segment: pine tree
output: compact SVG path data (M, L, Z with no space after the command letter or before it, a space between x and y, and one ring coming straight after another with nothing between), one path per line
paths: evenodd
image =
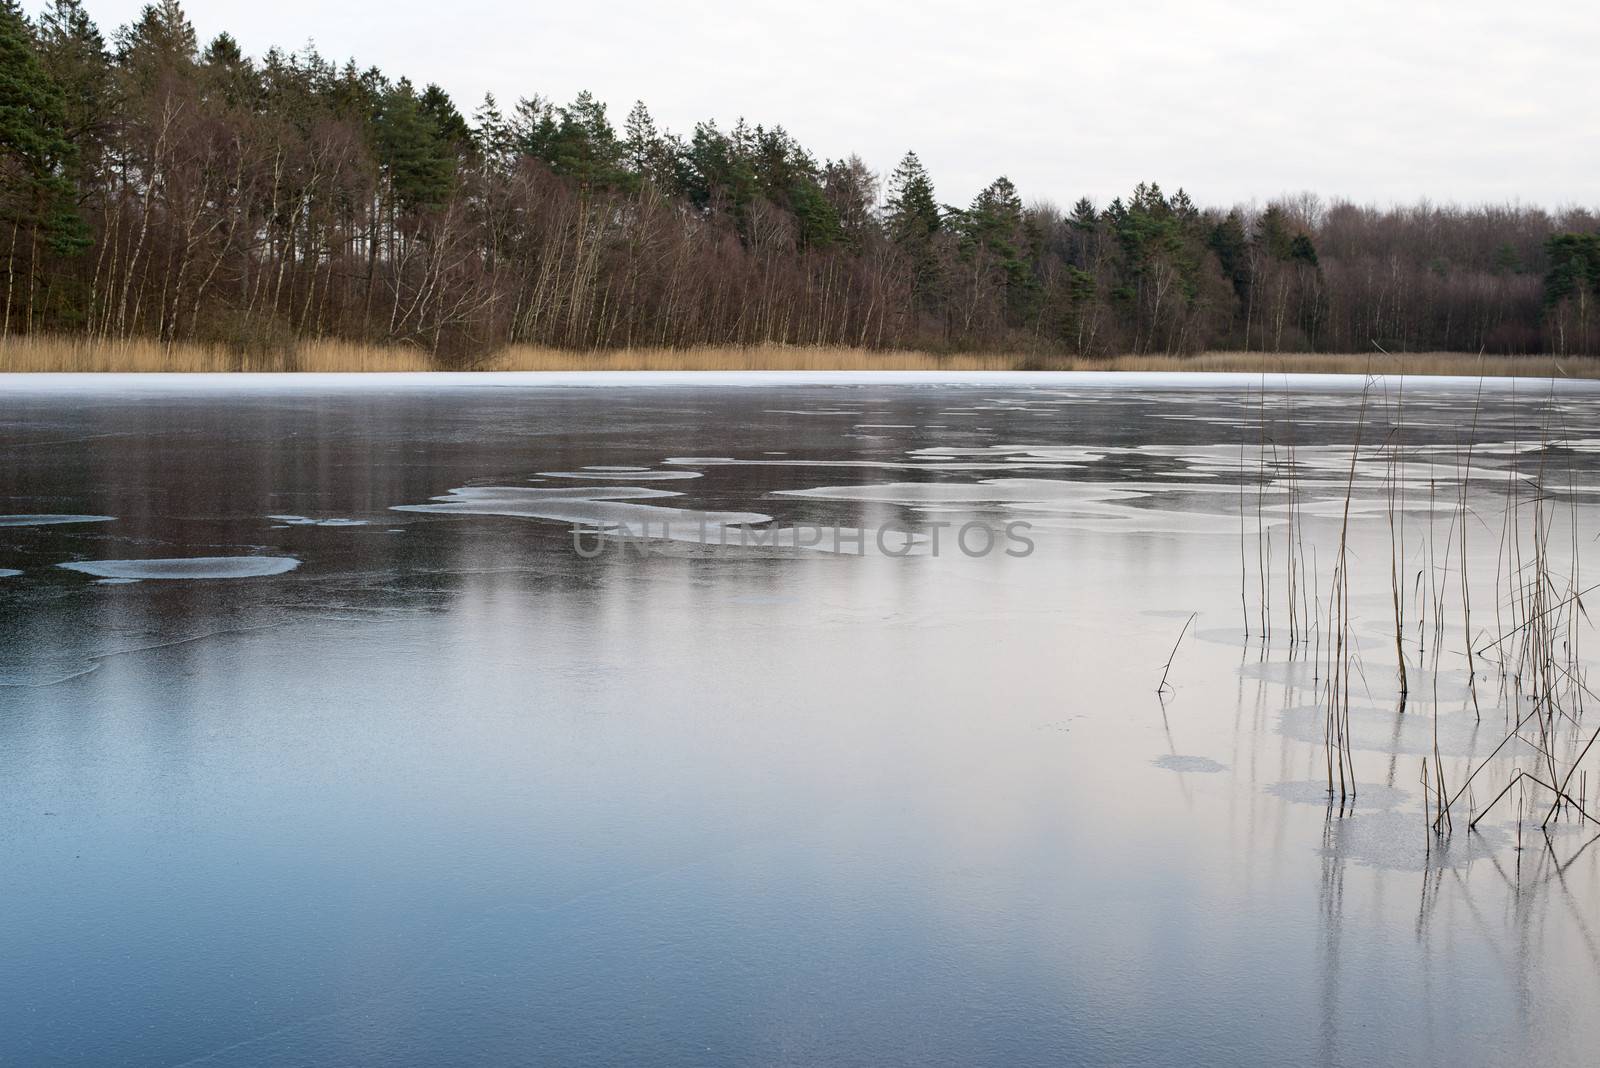
M722 211L742 218L744 209L756 195L756 179L749 155L749 131L741 119L732 135L723 134L713 121L697 124L685 156L684 190L693 205L702 211Z
M72 184L67 177L76 165L76 152L67 135L67 109L64 95L35 55L30 25L15 10L0 10L0 221L10 222L11 237L22 227L36 234L42 233L55 250L69 254L88 245L87 230L75 207Z
M625 120L619 168L628 174L632 183L648 181L666 195L683 195L686 189L683 171L685 148L680 138L659 131L646 105L637 100Z
M846 160L830 161L823 170L822 183L824 192L836 213L842 233L854 248L860 248L869 235L876 232L874 213L878 184L877 177L859 156L853 155Z
M1286 260L1290 258L1293 235L1284 212L1277 204L1268 206L1256 222L1254 237L1255 243L1276 260Z
M1214 225L1209 236L1208 245L1216 256L1224 274L1229 280L1238 296L1243 299L1248 288L1250 279L1249 257L1249 244L1239 212L1233 209L1228 215Z
M472 130L447 93L435 83L429 83L418 99L418 107L430 122L436 134L458 154L470 155L475 146Z
M515 106L510 124L514 147L518 154L547 162L552 158L559 128L554 103L538 94L530 98L521 98Z
M1298 233L1290 241L1287 259L1306 264L1314 268L1318 266L1318 258L1313 244L1308 234Z
M513 131L498 107L497 101L492 93L486 93L482 103L473 116L473 134L479 155L491 170L502 171L508 168L515 155L515 145Z
M914 151L908 151L890 176L885 215L885 226L888 236L910 265L912 298L915 305L924 310L931 308L936 300L943 271L936 241L944 226L944 218L936 199L932 180Z
M13 19L20 23L26 36L31 38L34 28L19 0L0 0L0 18Z
M71 177L83 193L92 184L100 166L111 125L113 82L111 59L101 34L79 0L53 0L40 18L37 34L39 62L62 92L65 135L77 149Z
M1600 297L1600 234L1563 233L1550 236L1546 241L1545 250L1550 265L1544 280L1544 301L1547 306L1554 306L1565 300Z
M137 87L145 91L153 90L163 75L169 73L185 74L193 68L197 58L197 40L194 28L176 0L159 0L142 8L139 18L118 32L116 54L119 62L132 76Z
M624 127L623 156L624 163L634 174L654 179L661 151L662 141L652 117L643 101L636 101L626 118Z
M616 185L621 177L622 147L606 115L606 107L588 91L581 91L571 104L559 110L559 122L556 136L548 161L555 173L574 178L583 190L603 189Z
M207 92L213 94L227 106L255 108L259 94L260 84L251 61L243 52L237 41L227 33L222 33L212 40L201 55L202 82Z
M896 243L922 246L942 228L942 217L930 178L915 152L907 152L890 177L886 216L890 236Z
M374 124L377 153L399 202L407 208L432 207L442 204L449 195L454 179L455 150L449 140L437 127L408 80L403 79L382 96Z
M1014 320L1023 321L1033 310L1037 287L1027 256L1029 241L1022 204L1014 185L1007 177L1001 176L979 193L960 220L965 255L987 257L997 270L999 283L1003 289L1006 309Z

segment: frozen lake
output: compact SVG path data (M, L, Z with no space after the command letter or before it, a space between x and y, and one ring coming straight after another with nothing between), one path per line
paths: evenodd
M1600 388L1389 379L1362 397L1359 379L1036 375L928 376L0 377L0 1064L254 1065L639 1064L1575 1063L1600 1040L1600 826L1515 791L1468 834L1465 798L1448 836L1427 832L1421 762L1444 766L1452 790L1493 754L1469 801L1481 812L1513 772L1557 761L1600 773L1596 711L1562 706L1555 740L1504 740L1525 710L1493 664L1542 525L1554 588L1588 588L1600 523ZM1352 804L1329 803L1324 739L1331 575L1342 528L1348 540ZM1561 656L1574 694L1586 692L1591 630L1579 619ZM1399 708L1393 594L1400 587L1411 693ZM620 527L656 538L645 547L573 533ZM1463 516L1472 614L1460 614ZM1573 776L1593 812L1600 776Z

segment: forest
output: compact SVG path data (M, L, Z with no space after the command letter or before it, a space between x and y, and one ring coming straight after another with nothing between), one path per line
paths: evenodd
M102 33L79 0L52 0L37 14L0 0L0 243L4 248L3 336L44 335L272 350L310 339L413 345L449 362L517 343L576 349L784 344L959 352L1181 355L1209 350L1328 353L1452 351L1600 355L1600 217L1588 209L1425 204L1379 208L1301 194L1258 206L1202 207L1182 189L1150 181L1107 203L1030 198L999 176L966 205L945 204L914 151L883 175L856 156L821 160L776 124L702 122L685 134L661 130L640 102L619 123L587 92L565 105L536 95L460 108L443 89L302 50L251 57L226 33L203 45L177 0L150 4L132 25Z

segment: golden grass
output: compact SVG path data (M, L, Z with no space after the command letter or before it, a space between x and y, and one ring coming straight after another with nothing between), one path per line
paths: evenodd
M1600 378L1600 359L1587 357L1517 356L1483 356L1462 352L1434 352L1398 354L1305 354L1209 352L1186 357L1126 355L1101 360L1078 360L1074 369L1104 369L1134 371L1162 371L1273 372L1296 373L1456 375L1474 377Z
M605 370L948 370L1211 371L1362 374L1367 373L1399 373L1437 375L1600 378L1600 360L1591 357L1557 358L1544 356L1484 357L1469 353L1357 354L1273 354L1212 351L1191 356L1127 355L1095 358L1001 353L941 355L917 351L873 351L856 348L765 345L753 347L704 346L685 349L632 349L602 352L585 352L524 346L506 348L483 361L482 369L537 371Z
M1200 371L1347 373L1405 373L1433 375L1600 378L1600 358L1482 357L1469 353L1371 354L1279 354L1212 352L1189 356L1119 356L1096 358L998 353L942 355L918 351L871 351L857 348L763 345L581 351L525 346L507 347L468 364L472 370L515 371L935 370L968 371L1027 370ZM283 352L241 354L223 348L189 344L167 346L150 341L96 343L74 338L39 336L0 341L0 372L224 372L228 371L321 372L426 371L454 368L413 347L368 345L332 340L307 341Z
M750 371L796 370L806 371L927 370L1016 370L1026 362L1023 356L1003 354L964 354L941 356L919 351L874 351L861 348L769 345L747 347L725 346L700 346L677 349L631 349L586 352L528 346L514 346L495 353L482 363L482 369L525 371L627 370Z
M76 338L40 336L8 339L0 343L0 372L225 372L234 371L279 372L287 371L316 372L421 371L437 369L434 359L416 348L367 345L328 340L302 342L291 351L243 354L216 347L193 344L166 345L148 340L93 342Z

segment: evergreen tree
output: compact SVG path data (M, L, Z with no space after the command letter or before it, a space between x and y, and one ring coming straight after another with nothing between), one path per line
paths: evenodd
M454 180L455 148L423 105L409 81L403 79L382 96L374 123L377 154L399 202L407 208L435 207L442 204L449 195Z
M887 203L887 224L891 238L901 245L923 246L942 228L942 219L931 180L915 152L908 152L891 175Z
M560 109L555 140L548 160L555 173L574 178L582 189L602 189L616 185L622 177L622 147L606 115L606 107L587 91L581 91L570 106Z
M1544 247L1550 266L1544 278L1544 302L1547 307L1554 306L1565 300L1600 296L1600 234L1562 233L1548 238Z
M24 226L34 233L42 233L57 251L69 253L88 245L87 229L76 210L71 182L67 179L76 162L76 152L67 135L67 109L64 95L35 55L29 24L15 10L0 10L0 220L10 221L13 235Z
M749 158L747 130L741 122L732 136L723 134L712 121L697 124L686 154L685 192L694 206L703 211L721 211L739 216L756 194L756 177Z
M147 92L155 89L163 76L170 74L184 75L192 69L197 59L197 38L192 25L176 0L159 0L142 8L139 18L118 33L116 54L119 62L130 74L136 87Z
M1287 258L1291 260L1306 264L1314 268L1318 266L1318 258L1313 244L1308 234L1298 233L1290 241Z
M1249 243L1240 214L1237 210L1232 210L1212 227L1208 243L1210 248L1216 256L1224 274L1240 298L1244 298L1250 282Z
M1255 243L1275 259L1284 260L1291 259L1293 235L1284 212L1278 205L1274 204L1268 207L1257 220L1254 235Z
M846 160L829 162L823 171L822 188L838 219L841 235L857 250L876 233L876 221L873 214L877 195L877 178L860 157L853 155Z
M503 115L493 94L487 92L482 103L473 116L473 135L479 156L492 170L503 171L509 167L515 156L515 141L512 128Z
M254 108L258 102L260 86L253 64L244 54L237 41L227 33L222 33L212 40L201 55L200 62L203 83L207 92L214 95L226 106Z
M835 208L815 179L809 176L800 176L795 179L789 191L787 209L794 215L797 225L797 243L801 249L822 249L833 245L842 239L842 233L839 218Z
M931 305L938 289L941 269L936 240L944 225L943 215L937 202L931 179L914 151L908 151L890 177L885 217L886 230L890 238L910 264L913 301L924 309Z
M622 158L624 164L633 174L659 182L664 172L663 164L665 144L644 101L636 101L625 120Z
M1002 175L979 193L961 219L963 247L968 256L985 255L998 270L998 281L1003 290L1005 305L1014 325L1024 321L1032 311L1037 288L1027 256L1029 242L1022 204L1013 183Z
M447 93L436 84L430 83L418 99L418 108L431 125L436 137L440 138L458 155L470 157L476 149L472 130Z
M65 137L76 147L75 159L67 165L81 197L93 183L105 151L113 105L113 77L110 57L103 38L79 0L52 0L41 16L37 34L38 59L49 77L61 89Z
M518 154L549 163L554 154L559 127L554 104L544 97L536 95L530 98L522 98L516 103L510 125L514 148Z

